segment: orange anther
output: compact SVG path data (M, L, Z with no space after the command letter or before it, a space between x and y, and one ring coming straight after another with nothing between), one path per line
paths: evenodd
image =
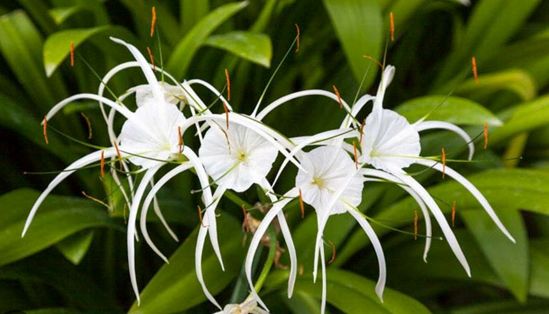
M358 157L356 145L354 141L353 142L353 148L355 164L357 171L359 167L358 162Z
M488 124L489 123L485 122L484 127L484 149L487 149L488 143Z
M198 213L200 222L202 227L208 227L204 225L203 221L202 210L200 206L198 204L197 209Z
M245 228L246 233L248 233L250 232L250 228L248 222L248 217L247 212L244 205L241 206L244 218L243 219L243 223L242 225L244 230Z
M120 170L123 171L123 167L121 154L117 144L116 141L114 143L113 141L114 145L117 155L118 158L120 163Z
M332 256L330 260L328 262L329 264L333 263L334 259L335 261L336 255L336 248L332 241L328 240L328 242L332 248Z
M476 59L475 57L472 57L472 66L473 74L475 81L476 85L477 84L479 83L478 76L477 68Z
M105 164L104 155L104 151L101 151L101 158L100 163L101 177L103 178L105 176L104 169Z
M147 50L151 61L151 64L153 65L153 69L156 73L156 68L153 54L150 48L150 47L147 46Z
M297 53L299 51L300 47L300 29L297 23L295 25L297 34L296 37L296 48L295 53Z
M446 160L446 155L445 150L446 149L442 148L442 177L444 180L445 176Z
M452 219L452 227L455 227L455 222L456 206L456 201L454 201L452 205L452 211L451 215Z
M418 214L417 209L414 213L414 240L417 240L418 230Z
M303 220L304 216L304 204L303 200L302 191L303 190L299 189L299 201L301 213L301 217Z
M231 87L229 73L227 69L225 69L225 73L227 85L227 100L229 100L230 102L231 96Z
M226 125L228 131L229 128L229 111L226 103L224 101L223 103L223 107L225 112L226 118Z
M154 5L152 8L152 14L151 27L150 36L153 37L154 35L156 25L156 10Z
M390 12L390 23L391 37L391 41L394 41L395 39L395 29L394 16L393 12Z
M343 108L343 103L339 92L336 86L334 84L333 87L334 91L337 96L338 101L340 105L340 108Z
M98 199L87 194L83 191L82 192L83 196L95 202L108 208L110 207L104 202Z
M179 154L182 154L183 146L183 140L182 135L181 128L182 127L178 126L178 136L179 144L178 142L179 148Z
M44 117L43 128L43 133L46 144L49 144L49 142L47 134L47 125L48 121L47 116Z
M365 125L366 119L364 119L360 127L359 143L361 145L363 137L363 132Z
M72 41L71 40L70 53L71 67L74 67L74 42Z

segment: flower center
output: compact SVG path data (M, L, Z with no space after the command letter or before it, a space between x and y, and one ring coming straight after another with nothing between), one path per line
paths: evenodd
M247 157L247 155L245 151L241 151L237 152L237 159L243 162L246 161Z
M322 178L314 177L313 178L312 184L315 185L317 185L319 188L323 188L324 186L324 180Z

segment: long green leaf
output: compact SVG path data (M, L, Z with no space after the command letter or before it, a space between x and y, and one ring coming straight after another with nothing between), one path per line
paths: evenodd
M81 230L98 227L116 226L109 218L107 212L99 209L91 202L69 197L53 196L48 197L39 210L26 236L21 239L21 234L28 212L39 195L38 192L26 189L11 192L0 197L0 207L2 211L0 218L0 266L13 262L42 250Z
M339 39L355 78L360 83L371 62L362 56L367 55L375 59L379 59L381 54L384 36L383 23L380 6L377 1L371 0L362 1L360 0L325 0L323 1ZM366 89L373 81L377 72L377 67L374 63L367 78L364 85Z
M467 125L483 125L486 121L491 125L498 126L503 123L497 117L488 110L479 104L464 98L439 96L425 96L408 101L403 104L398 106L395 110L402 115L407 118L409 122L414 122L428 115L427 120L441 120L456 124Z
M176 47L167 64L167 68L170 73L179 79L183 78L194 56L200 47L206 40L211 33L224 22L248 5L247 1L242 2L226 4L214 10L193 27L180 43Z
M258 64L268 68L270 65L272 54L272 47L270 38L265 35L242 31L235 31L224 34L211 36L205 41L205 45L225 50L247 60Z

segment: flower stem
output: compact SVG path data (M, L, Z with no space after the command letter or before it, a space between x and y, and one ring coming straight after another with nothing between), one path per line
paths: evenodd
M274 262L276 255L277 246L277 242L276 233L272 226L268 228L269 241L269 251L267 259L254 288L258 293L262 287L270 271Z

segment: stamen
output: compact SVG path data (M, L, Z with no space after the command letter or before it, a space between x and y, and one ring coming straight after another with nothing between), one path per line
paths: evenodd
M48 143L49 145L49 142L47 134L47 126L48 120L46 115L44 118L43 129L44 138L47 145Z
M358 165L358 156L357 151L356 144L353 140L353 145L354 157L356 169L358 170L359 166Z
M225 73L227 85L227 100L229 100L230 102L231 96L231 89L229 73L227 69L225 69Z
M70 53L71 67L74 67L74 43L75 42L71 41Z
M151 61L151 64L153 65L153 69L155 73L157 71L156 68L153 55L151 50L149 46L147 46L147 50Z
M475 57L472 57L472 66L473 74L475 81L476 85L477 84L479 83L478 76L477 68L476 59Z
M391 41L393 41L394 43L395 37L395 29L394 16L393 12L390 12L390 23L391 37Z
M83 191L82 192L83 196L95 202L108 208L110 207L104 202L98 199L87 194Z
M226 118L226 125L228 131L229 128L229 111L226 103L224 101L223 103L223 107L225 112Z
M243 217L243 222L242 226L244 230L248 233L250 232L250 228L248 222L248 217L247 212L245 208L245 207L244 203L241 208L242 208L244 219Z
M452 227L455 227L455 222L456 206L456 201L454 201L452 205Z
M120 170L123 171L123 167L121 154L117 144L115 140L114 143L113 141L114 145L120 165Z
M445 176L446 160L446 155L445 150L446 149L442 148L442 177L444 180Z
M178 143L179 147L179 154L182 154L183 146L183 140L181 131L181 127L179 125L178 127L178 131L179 145Z
M101 177L103 178L105 174L104 171L105 162L104 157L104 151L101 151L101 159L100 163Z
M415 210L414 215L414 240L417 240L418 230L418 214L417 210Z
M304 272L304 267L301 263L299 266L299 276L302 276Z
M359 143L359 145L361 145L363 137L363 132L365 125L366 119L364 119L360 127Z
M154 5L152 8L152 16L151 27L150 36L153 37L154 35L156 20L156 10Z
M333 87L334 91L337 96L339 104L340 104L340 108L342 109L343 107L343 105L341 97L339 92L336 86L334 84Z
M484 127L484 132L483 130L484 136L484 149L487 149L488 143L488 124L489 123L485 122Z
M202 227L208 227L204 225L203 221L202 210L200 206L198 204L197 208L200 222Z
M301 213L301 217L303 220L304 216L304 204L303 200L302 191L303 190L299 189L299 201Z
M328 262L329 264L333 263L336 257L336 250L335 246L332 241L328 240L328 242L332 248L332 256L330 260Z
M374 62L383 70L384 68L383 64L376 59L368 55L363 55L363 58L365 58Z
M297 31L296 44L296 48L295 53L299 53L298 52L300 48L300 29L297 23L295 23L296 31Z
M93 133L90 119L83 113L81 113L82 116L85 120L87 124L88 128L88 139L92 139L93 135Z

